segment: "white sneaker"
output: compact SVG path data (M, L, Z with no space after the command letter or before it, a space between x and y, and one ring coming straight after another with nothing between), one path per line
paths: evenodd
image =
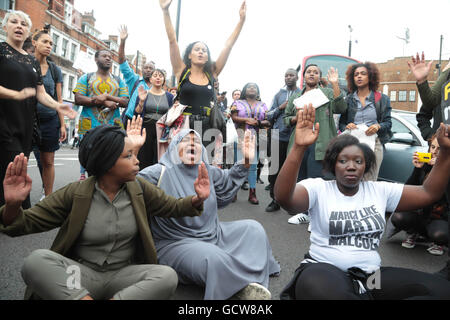
M257 283L251 283L244 288L234 295L234 297L240 300L270 300L271 298L271 294L269 290L263 286Z
M306 224L310 222L310 217L307 215L303 213L299 213L299 214L292 216L294 217L289 218L288 223L293 224Z
M45 191L46 190L42 189L42 193L41 197L39 201L42 201L45 197Z

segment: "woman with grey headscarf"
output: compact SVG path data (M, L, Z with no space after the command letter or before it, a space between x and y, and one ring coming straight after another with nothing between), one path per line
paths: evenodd
M223 170L209 165L206 148L202 146L201 137L193 130L187 129L181 131L172 141L168 150L157 164L143 170L138 174L154 184L158 184L167 194L177 198L192 193L197 165L201 161L205 162L210 181L210 196L204 203L204 210L201 216L189 219L179 218L162 219L152 218L151 224L158 255L159 263L170 266L176 270L182 283L193 283L205 288L204 299L227 299L233 297L244 299L270 299L271 295L268 290L269 276L280 273L280 266L274 259L267 235L261 224L253 220L244 220L228 222L219 222L217 210L226 206L232 201L248 174L248 169L255 153L255 137L247 130L244 140L242 153L245 160L237 163L230 170Z

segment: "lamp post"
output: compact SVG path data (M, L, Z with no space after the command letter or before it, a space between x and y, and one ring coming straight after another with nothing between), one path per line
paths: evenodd
M352 42L351 35L351 34L353 30L351 26L352 25L348 25L350 35L349 42L348 56L351 57Z

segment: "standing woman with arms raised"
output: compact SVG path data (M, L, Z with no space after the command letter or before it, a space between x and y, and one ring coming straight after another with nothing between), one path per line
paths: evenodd
M246 15L246 5L245 0L242 4L239 11L240 19L232 34L228 39L224 48L215 62L211 61L211 56L208 48L205 43L199 41L190 44L186 49L184 56L181 56L174 29L170 18L169 9L172 0L160 0L160 5L163 11L165 25L170 47L170 55L172 67L179 84L178 97L182 105L186 105L185 114L190 116L189 128L194 129L194 121L202 121L202 136L209 127L211 101L214 101L215 96L214 87L214 81L219 75L223 69L227 61L231 51L241 31L245 21ZM209 141L202 140L204 144Z
M3 181L4 175L9 162L13 161L16 156L23 152L27 158L31 152L33 131L36 107L36 99L43 105L55 110L74 119L77 113L67 105L58 103L47 94L44 87L39 63L22 48L31 28L31 21L28 15L21 11L10 11L5 15L2 25L3 29L6 33L6 41L0 44L0 74L5 76L0 77L0 181ZM3 190L3 185L0 184L0 205L4 205ZM30 207L29 196L23 204L24 209Z

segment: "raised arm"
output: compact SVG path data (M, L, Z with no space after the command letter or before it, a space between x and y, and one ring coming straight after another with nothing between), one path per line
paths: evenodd
M433 167L427 178L421 186L417 186L405 185L403 191L402 196L398 205L396 211L410 211L425 207L439 200L442 196L449 182L450 172L450 138L449 134L450 130L450 126L441 123L439 130L438 128L437 136L440 148L436 162Z
M124 61L125 63L125 44L128 37L127 25L121 25L119 29L120 36L120 40L119 53L118 51L119 57L119 64L122 64Z
M309 210L309 199L307 189L296 183L298 174L302 160L307 148L317 140L319 133L319 123L316 123L313 131L315 119L315 109L311 104L297 112L297 121L295 129L295 140L293 146L284 163L280 171L274 187L274 191L275 199L283 208L289 212L303 212Z
M177 79L179 78L182 72L186 67L181 56L180 50L177 42L176 35L170 16L169 10L172 0L160 0L160 5L163 12L163 16L167 35L169 41L170 55L171 62L174 73Z
M239 11L240 19L232 34L227 40L224 47L215 63L215 68L213 71L215 79L217 78L223 69L227 61L233 47L239 36L245 21L246 17L246 1L244 0L241 6Z

